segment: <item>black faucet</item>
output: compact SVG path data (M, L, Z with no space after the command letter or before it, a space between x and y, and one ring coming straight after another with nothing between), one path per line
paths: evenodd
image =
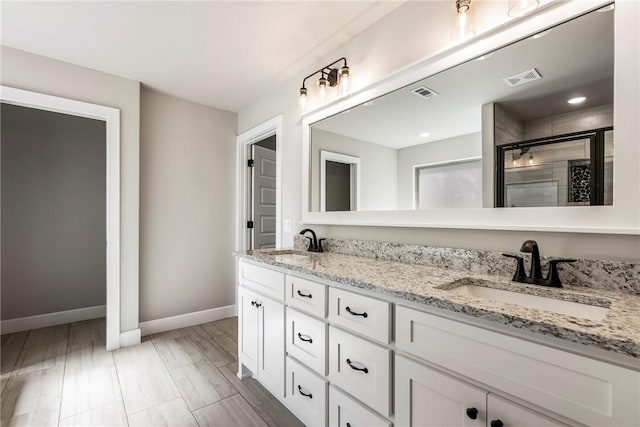
M526 253L531 253L531 270L529 276L527 276L524 267L524 260L521 256L503 253L503 256L513 258L517 260L516 270L512 280L516 282L534 284L544 286L561 288L562 286L557 269L558 263L566 263L575 262L575 259L554 259L549 261L549 271L546 278L543 278L540 260L539 248L537 242L533 240L527 240L521 246L520 251Z
M323 238L317 239L315 232L311 229L306 228L302 230L299 234L304 236L309 242L307 250L313 252L323 252L322 241L327 240ZM310 231L312 238L303 235Z

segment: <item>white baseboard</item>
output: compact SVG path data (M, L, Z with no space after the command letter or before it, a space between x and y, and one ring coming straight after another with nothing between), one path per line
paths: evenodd
M237 313L235 305L226 306L179 315L138 323L143 336L166 331L195 325L208 322L235 316Z
M2 334L17 332L34 329L91 319L98 318L106 316L106 306L102 305L71 310L57 312L6 320L2 320L0 328Z
M141 329L138 328L120 333L120 348L139 344L141 341Z

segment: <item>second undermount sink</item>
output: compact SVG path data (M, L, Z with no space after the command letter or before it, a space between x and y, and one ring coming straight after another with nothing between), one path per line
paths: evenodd
M562 314L584 319L595 321L600 321L604 319L609 309L605 306L553 298L514 291L512 291L468 283L453 287L448 289L448 291L462 295L487 299L493 301L502 302L545 311Z
M299 253L298 251L290 250L276 250L269 254L274 256L275 260L279 262L285 262L283 263L298 261L303 261L308 260L310 255L303 253Z

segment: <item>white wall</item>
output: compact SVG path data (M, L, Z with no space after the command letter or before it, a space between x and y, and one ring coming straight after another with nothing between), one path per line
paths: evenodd
M2 103L1 108L1 171L2 285L1 290L2 320L12 319L104 305L106 300L106 249L104 244L106 231L106 124L102 121Z
M482 141L480 132L474 134L464 135L405 148L398 150L398 209L403 210L408 210L413 209L413 192L414 166L435 163L445 162L474 157L480 157L482 153Z
M236 114L154 92L142 86L140 108L141 161L140 172L140 321L146 321L234 304L235 293L233 252L234 236L234 211L233 207L235 146L237 119Z
M121 205L121 254L120 258L121 272L121 288L120 292L121 308L121 332L138 328L138 272L139 208L139 103L140 90L138 82L4 46L2 46L0 53L2 59L0 67L0 84L7 86L116 108L120 109L121 139L120 155Z
M340 56L346 56L352 71L355 90L380 79L397 70L450 45L450 2L437 2L410 2L403 5L346 43L331 56L319 59L317 63L318 68ZM316 228L324 236L335 236L378 240L401 241L447 246L499 250L516 250L524 240L531 238L538 240L545 255L566 256L584 256L636 260L640 259L640 238L636 236L615 236L587 234L466 230L405 229L392 227L358 227L325 226ZM301 120L296 111L296 95L304 75L300 75L238 112L238 132L243 132L278 114L283 114L283 218L292 220L294 233L301 229L301 155L302 135ZM506 13L503 7L506 2L485 2L487 7L481 10L476 9L483 18L482 26L476 25L478 31L505 21ZM284 246L292 244L292 234L283 234Z
M397 205L397 150L368 142L313 128L312 135L311 164L312 168L311 190L313 195L311 199L311 210L320 211L320 171L321 165L320 154L321 150L357 157L361 160L361 205L360 210L395 210Z

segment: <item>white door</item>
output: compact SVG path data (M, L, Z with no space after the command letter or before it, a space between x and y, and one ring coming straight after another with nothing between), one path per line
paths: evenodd
M488 414L488 426L519 427L561 427L566 425L551 419L503 399L490 393L487 400Z
M400 356L396 356L395 385L396 425L400 426L449 427L486 427L486 392L437 371L414 362Z
M276 151L254 144L252 147L254 166L253 165L252 194L252 201L253 213L252 218L254 224L252 242L252 249L274 248L276 243Z

